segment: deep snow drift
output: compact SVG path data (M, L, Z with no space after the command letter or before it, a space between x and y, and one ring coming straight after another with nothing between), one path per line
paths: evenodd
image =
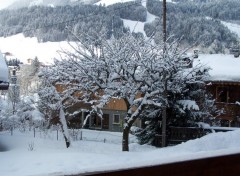
M116 169L166 163L174 162L206 157L237 153L240 153L240 140L238 140L240 135L240 130L238 130L227 132L212 133L199 139L192 140L182 144L172 147L162 148L157 148L146 145L138 145L134 136L130 136L130 152L121 152L121 133L85 130L83 130L82 137L83 140L79 140L79 136L74 139L70 148L66 150L63 138L59 138L57 142L56 131L46 133L42 132L36 132L36 138L33 138L33 131L22 133L15 131L11 137L10 132L0 132L0 146L4 146L9 150L4 152L0 152L0 176L35 176L72 174L95 171L99 171Z

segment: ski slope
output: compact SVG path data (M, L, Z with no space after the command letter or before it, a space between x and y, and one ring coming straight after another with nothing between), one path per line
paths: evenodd
M239 38L240 40L240 25L228 22L221 21L222 24L226 26L229 30L236 34L237 34L237 35Z

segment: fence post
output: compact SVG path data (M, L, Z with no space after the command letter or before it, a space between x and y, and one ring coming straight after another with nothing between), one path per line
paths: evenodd
M82 131L80 131L80 140L82 140Z
M57 142L58 140L58 128L57 130Z
M13 136L13 127L11 125L11 136Z
M34 132L34 139L35 137L35 126L33 130Z

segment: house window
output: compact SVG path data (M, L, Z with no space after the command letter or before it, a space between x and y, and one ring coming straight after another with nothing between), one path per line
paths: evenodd
M228 92L229 94L228 89L227 87L218 87L217 90L217 98L218 102L228 102L228 96L229 98Z
M113 124L120 124L120 115L118 114L114 114L113 117Z
M101 127L102 121L102 119L98 116L95 114L93 115L91 115L91 127Z

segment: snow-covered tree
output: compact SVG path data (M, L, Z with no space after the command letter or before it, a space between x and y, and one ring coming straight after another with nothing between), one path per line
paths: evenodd
M12 113L15 114L17 107L20 101L20 87L18 83L16 74L16 70L13 70L13 75L11 77L11 83L9 87L8 94L8 101L11 106L12 110Z
M22 98L21 102L20 102L17 110L16 115L18 119L19 128L21 131L25 131L28 128L30 130L34 128L42 128L43 125L42 125L44 121L43 114L39 112L39 110L36 106L36 101L34 97L32 96L26 96Z
M36 106L36 103L34 97L26 96L19 99L19 100L15 106L14 110L14 114L13 115L12 103L7 99L2 99L0 96L0 129L5 130L10 130L17 129L21 131L26 131L26 129L41 128L44 120L43 115L41 114Z
M48 73L43 70L41 75L40 73L40 76L42 81L38 91L39 99L38 103L38 107L41 113L45 114L45 118L48 122L50 124L54 121L60 125L67 148L70 146L70 137L68 132L67 125L64 112L63 109L63 105L64 97L61 97L60 93L56 91L56 88L51 81L50 75L48 75Z
M30 75L32 76L36 75L36 74L39 70L40 66L40 62L38 58L36 57L35 57L32 62L31 65L31 70L29 71L31 71Z
M204 82L200 81L201 82L195 81L197 82L187 83L186 82L185 87L181 93L174 93L170 90L168 90L168 95L167 99L168 103L167 110L167 121L166 126L167 132L170 127L194 127L198 126L198 122L208 123L212 123L215 121L215 117L220 113L217 109L211 96L206 90L206 86ZM144 124L144 128L136 133L138 139L140 144L154 144L154 141L156 134L161 134L161 123L162 119L161 115L161 109L156 107L146 107L141 116L142 121L143 120ZM204 75L206 70L201 70L204 72L198 74Z
M31 96L38 92L37 91L39 83L39 79L38 74L41 69L41 65L40 62L36 56L32 61L30 65L28 64L22 64L20 68L20 70L17 77L18 78L18 82L20 86L20 95L23 96Z
M185 91L186 83L197 82L203 83L207 75L198 73L205 69L200 65L190 67L191 61L181 56L185 52L179 52L177 42L164 45L162 43L156 44L151 40L146 40L142 38L135 38L129 33L118 39L112 38L109 40L99 40L98 43L93 43L94 40L89 36L89 40L82 41L78 36L79 42L75 44L71 44L73 51L64 51L62 60L56 61L53 67L49 69L48 79L54 80L53 82L59 82L64 85L66 90L64 92L68 94L68 98L77 101L87 102L92 104L92 110L101 115L101 108L105 106L112 98L123 99L127 108L127 114L124 120L124 125L122 145L122 150L126 151L130 150L128 146L130 129L135 121L141 114L147 106L157 107L160 109L168 107L170 102L167 99L169 91L180 94ZM77 91L79 96L74 96ZM194 106L197 107L197 102Z

